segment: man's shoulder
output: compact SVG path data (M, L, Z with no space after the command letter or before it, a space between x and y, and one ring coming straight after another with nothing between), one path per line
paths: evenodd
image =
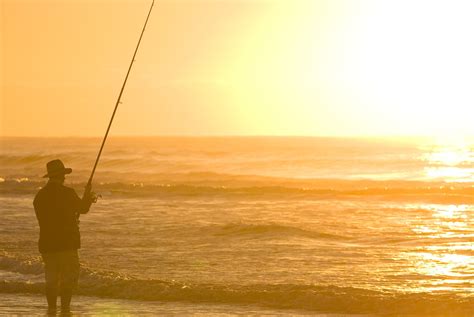
M64 191L68 193L66 194L75 199L77 199L79 197L77 193L74 188L65 186L63 184Z
M43 195L47 195L48 193L57 194L65 194L63 193L70 194L75 194L75 190L73 188L65 186L61 184L47 184L44 186L37 192L36 197L39 197Z
M40 189L37 193L33 201L33 205L37 208L48 206L50 206L53 202L57 202L61 201L70 203L71 202L75 202L80 199L76 192L73 188L69 187L59 184L47 185Z
M35 206L38 205L43 205L46 200L48 200L49 195L50 197L49 191L50 193L51 188L48 188L48 184L47 184L42 187L39 190L36 194L34 198L33 203Z
M63 185L61 185L60 190L65 193L69 195L75 195L76 193L75 189L74 188Z
M46 187L48 186L44 185L46 186L41 187L38 192L37 192L35 196L35 200L45 194L46 191L47 193L47 189Z

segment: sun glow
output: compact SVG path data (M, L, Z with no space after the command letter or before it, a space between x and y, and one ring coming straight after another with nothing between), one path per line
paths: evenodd
M285 78L281 85L273 85L273 92L283 100L292 101L295 106L287 105L290 110L299 109L302 115L296 125L305 122L304 116L311 118L329 130L329 126L318 121L318 117L341 116L330 123L345 131L358 128L359 133L365 133L366 126L383 134L408 134L446 136L459 136L473 134L474 130L470 118L474 117L474 97L472 93L474 66L474 43L468 40L474 25L471 15L474 9L474 3L458 1L453 5L438 1L393 2L383 1L363 1L355 3L336 1L326 9L326 13L333 14L330 19L323 19L321 6L313 5L300 16L299 22L300 28L288 29L288 21L285 25L285 33L291 36L285 43L293 43L285 48L274 49L273 54L261 54L260 65L266 65L264 80L267 84ZM285 117L296 117L294 113Z
M474 117L474 96L472 92L474 67L474 43L468 40L474 23L471 17L474 10L474 3L466 1L445 2L437 1L367 1L366 11L353 20L345 39L339 49L343 57L334 73L341 77L333 79L333 84L341 86L341 80L348 81L355 94L349 102L353 102L358 99L361 107L365 107L365 113L372 113L366 124L372 124L374 119L385 123L390 122L402 133L441 135L451 134L456 135L472 134L473 130L470 118Z
M474 2L465 0L416 0L412 1L348 0L203 1L163 1L154 13L130 79L114 130L117 134L140 135L289 135L376 136L387 135L474 136L474 92L474 42L470 40L474 26ZM58 1L18 1L6 0L2 53L4 61L3 128L5 135L101 135L122 78L124 66L128 63L130 48L135 46L137 26L141 25L145 8L132 0L116 5L77 1L74 10ZM74 125L58 122L53 114L73 117L84 124ZM48 24L42 20L47 14Z
M240 83L258 81L258 92L251 94L243 90L239 93L243 105L254 107L256 101L270 104L271 108L256 117L260 123L263 116L267 117L264 124L272 124L276 116L287 120L280 125L293 129L307 127L308 122L313 122L313 133L320 129L334 133L346 133L369 134L373 133L393 135L423 135L459 137L474 134L474 127L471 122L474 112L474 95L471 88L474 84L474 42L468 40L474 27L472 16L474 3L467 1L364 1L334 1L323 6L318 2L305 2L297 13L293 12L273 16L272 25L279 37L256 36L251 50L258 56L252 72L242 63L237 63L231 69L234 74L240 74ZM243 50L245 56L249 56L249 48ZM297 17L290 21L288 15Z

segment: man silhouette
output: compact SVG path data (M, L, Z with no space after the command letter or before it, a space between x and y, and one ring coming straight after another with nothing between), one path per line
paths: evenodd
M80 246L80 236L78 222L78 216L88 212L94 199L88 187L82 200L76 193L74 189L64 186L65 175L72 172L72 168L66 168L61 160L54 160L47 163L47 173L44 177L48 177L49 181L37 194L33 203L40 229L39 244L39 250L42 256L45 266L46 296L48 304L48 312L55 313L57 296L61 296L61 312L66 313L70 312L70 303L73 289L77 284L79 273L79 265L78 250Z

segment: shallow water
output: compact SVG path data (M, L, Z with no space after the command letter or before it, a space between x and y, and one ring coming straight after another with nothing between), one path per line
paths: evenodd
M211 305L207 304L197 304L170 302L152 302L97 298L85 296L75 296L74 303L71 316L132 316L136 315L161 316L208 316L212 317L225 316L284 316L290 314L293 316L308 316L308 312L292 310L282 311L242 305L242 306L218 304ZM46 316L44 297L40 295L28 294L2 294L0 301L0 314L12 316L14 315L29 316ZM363 315L321 314L311 314L311 316L322 317L364 317ZM57 315L60 315L58 310Z
M83 266L79 294L140 300L183 301L251 305L332 313L404 314L474 316L474 252L473 147L470 143L450 145L433 143L426 140L358 140L303 138L117 138L110 141L98 170L95 187L103 196L89 214L81 217L82 246L81 259ZM59 156L75 171L67 181L80 192L95 157L97 139L10 139L2 139L0 201L2 208L0 234L0 268L4 281L0 289L6 292L41 292L41 268L36 245L38 230L32 207L33 196L43 182L44 163Z

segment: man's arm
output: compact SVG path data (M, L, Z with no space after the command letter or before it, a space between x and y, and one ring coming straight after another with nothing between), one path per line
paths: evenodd
M83 198L81 199L74 190L72 190L74 195L74 202L76 211L80 214L85 214L89 211L91 206L94 201L92 195L90 191L86 192Z
M39 217L39 199L38 194L37 194L34 199L33 204L36 217L38 220L38 222L40 218Z

